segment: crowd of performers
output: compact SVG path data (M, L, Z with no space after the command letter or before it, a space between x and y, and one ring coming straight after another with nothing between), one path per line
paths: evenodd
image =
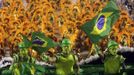
M88 21L89 21L99 13L103 7L107 4L108 0L73 0L75 1L69 0L1 0L0 9L0 55L4 54L4 49L8 47L11 51L11 53L16 52L18 43L22 41L21 34L25 35L30 37L32 32L37 31L43 32L45 35L53 39L54 41L63 43L63 46L65 43L65 48L64 45L62 49L64 54L60 54L60 57L57 57L58 62L59 61L68 59L71 60L73 65L75 61L70 59L76 59L75 56L70 55L66 49L66 47L70 50L70 43L68 39L69 39L73 43L72 44L71 48L75 50L76 53L79 53L83 51L91 51L91 47L92 45L90 40L86 35L86 34L79 29L81 25ZM99 51L103 51L107 48L108 40L111 39L117 42L117 43L113 42L116 47L108 48L112 50L114 50L112 48L116 49L118 47L117 44L118 42L121 46L125 46L134 47L134 31L133 33L134 27L134 22L131 18L129 13L123 7L121 3L119 3L120 12L121 12L119 20L116 22L112 29L108 38L104 38L99 44L101 46ZM60 68L65 65L61 62L60 64L56 64L57 68L59 68L56 72L62 75L67 74L72 74L73 69L69 70L71 71L65 70L69 67L69 68L73 66L70 66L66 66L66 68L62 70ZM116 67L124 60L121 56L116 56L116 50L115 52L111 51L111 52L107 54L109 58L114 58L114 54L115 56L115 60L112 61L120 61L119 62L116 66ZM50 49L49 52L53 55L57 52L59 51L55 49ZM106 70L106 72L111 72L111 71L108 66ZM106 63L111 62L110 60L105 60ZM65 58L67 53L67 58L64 59L64 55L65 56ZM121 60L116 60L117 57ZM118 71L119 70L115 69L116 71L112 71L114 72ZM67 39L63 39L65 38L69 38ZM108 65L106 64L103 66ZM111 45L108 46L111 47ZM68 63L69 62L65 63L68 64ZM130 4L125 4L128 5Z

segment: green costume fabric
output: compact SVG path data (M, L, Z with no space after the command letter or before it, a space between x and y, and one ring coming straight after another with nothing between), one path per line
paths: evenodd
M104 67L105 73L106 74L116 74L120 72L121 64L122 64L124 60L122 56L117 55L115 56L106 56L105 60L104 63L105 61L104 65L105 69Z
M117 54L118 43L117 43L114 41L110 40L108 44L108 50L105 57L104 62L104 69L105 75L115 75L120 73L120 69L123 62L124 62L125 58L124 58L120 55Z
M68 39L63 39L61 44L62 50L62 52L58 55L57 56L57 60L55 66L56 64L56 71L57 75L70 75L74 74L74 71L73 66L75 65L76 61L75 54L74 56L72 52L71 54L71 41Z
M67 55L65 58L64 56L60 56L58 60L57 58L56 69L57 67L56 71L57 75L72 75L74 72L73 67L75 63L74 56L71 54Z

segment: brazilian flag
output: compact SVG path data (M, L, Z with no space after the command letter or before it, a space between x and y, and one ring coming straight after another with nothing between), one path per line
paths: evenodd
M46 37L43 33L39 32L33 32L32 35L31 44L32 42L32 49L36 50L38 53L41 53L50 49L51 48L52 48L58 45L59 44L53 41L53 40L48 37Z
M81 28L87 35L93 43L96 43L101 39L108 35L113 25L117 20L119 18L119 14L120 14L119 10L114 0L112 0L109 2L108 3L105 7L106 8L103 8L101 12L95 17L90 21L85 23L85 24L81 26Z
M39 53L39 54L48 50L51 48L55 47L59 44L53 41L53 40L48 37L45 36L44 33L38 32L34 32L33 31L32 36L30 41L25 35L22 35L23 39L23 41L19 46L20 49L29 48L31 47L33 49Z

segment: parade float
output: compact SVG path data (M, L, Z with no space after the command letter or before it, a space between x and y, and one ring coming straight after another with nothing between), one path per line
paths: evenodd
M134 71L134 59L133 61L134 53L134 9L133 4L134 4L133 0L74 0L0 0L0 75L70 75L74 74L79 75L94 75L122 74L133 75Z

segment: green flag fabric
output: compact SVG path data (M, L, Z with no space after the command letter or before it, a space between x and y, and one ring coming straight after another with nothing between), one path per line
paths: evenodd
M23 42L19 44L19 48L22 49L26 48L30 48L30 47L39 53L45 52L45 51L49 50L49 49L57 46L59 44L53 41L53 40L48 37L45 36L44 33L38 32L34 32L33 31L31 40L27 39L29 38L24 35L22 35L23 38Z
M58 45L58 44L48 37L46 37L43 33L39 32L36 32L32 33L32 40L31 38L32 45L32 49L36 50L37 52L41 53L50 49L51 48L52 48Z
M22 41L24 41L18 44L19 49L29 48L31 46L31 42L30 41L27 37L27 36L21 34L23 39Z
M112 0L104 7L106 8L103 8L101 12L95 17L90 21L86 22L85 24L81 26L81 29L85 32L92 42L93 43L95 43L100 42L98 41L108 35L113 25L117 20L119 17L120 13L118 8L116 4L113 0Z

